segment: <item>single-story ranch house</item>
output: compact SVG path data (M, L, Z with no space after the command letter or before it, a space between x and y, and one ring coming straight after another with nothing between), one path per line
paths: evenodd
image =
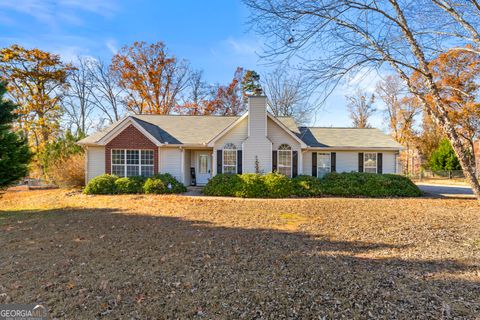
M398 155L402 147L389 136L376 129L299 127L292 117L275 117L267 111L267 99L263 96L248 96L248 110L243 116L193 116L171 115L132 115L124 118L103 131L95 133L78 142L86 148L86 178L87 182L96 176L107 173L123 176L150 176L156 173L169 173L186 185L205 185L212 176L220 173L265 173L275 171L289 176L308 175L320 177L329 172L348 172L399 173Z

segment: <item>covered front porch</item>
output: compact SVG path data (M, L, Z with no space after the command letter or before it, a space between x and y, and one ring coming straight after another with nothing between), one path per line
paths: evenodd
M182 149L182 159L183 163L182 166L183 170L182 175L182 183L187 186L203 186L207 184L209 180L213 175L213 148L193 148L191 149Z

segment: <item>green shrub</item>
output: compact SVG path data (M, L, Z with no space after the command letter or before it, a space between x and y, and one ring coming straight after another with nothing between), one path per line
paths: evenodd
M291 196L293 193L292 183L292 179L290 179L284 175L276 173L269 173L261 177L264 183L267 193L266 197L271 198L283 198Z
M164 193L182 193L187 191L186 187L172 176L172 175L168 173L163 173L165 174L155 174L152 178L156 179L160 179L162 181L166 188L166 192Z
M118 177L114 175L105 174L96 177L89 181L83 192L86 194L113 194L117 193L117 190L115 182L118 178Z
M242 182L240 175L234 174L218 174L209 180L206 186L204 187L203 192L205 195L214 196L235 196L237 191L238 191Z
M157 178L148 178L145 183L143 187L144 192L147 194L163 194L167 193L167 188L161 179Z
M235 193L235 197L250 198L268 198L268 191L261 174L242 174L240 176L241 182Z
M301 197L312 197L326 195L350 197L415 197L423 194L412 181L405 177L397 175L387 174L357 173L331 173L320 179L309 176L299 176L292 179L282 175L273 173L265 175L254 174L232 175L221 174L212 178L204 189L204 194L208 195L223 196L232 196L248 198L273 198L288 197L294 195Z
M175 179L173 176L167 173L168 174L158 174L148 179L139 176L133 177L128 177L120 178L116 176L107 174L93 178L87 185L84 190L84 194L114 194L118 193L125 194L154 193L152 194L180 193L186 191L186 187Z
M301 175L292 179L292 186L293 194L300 197L312 197L319 196L323 194L322 185L322 180L311 176Z
M356 196L379 197L410 197L421 196L422 192L418 188L411 180L403 176L390 174L358 173L353 172L351 173L331 173L326 175L321 181L321 185L324 193L329 195L342 196Z
M143 187L144 187L145 179L144 177L122 177L124 178L119 178L115 181L115 185L118 193L125 194L137 194L142 193L144 192Z

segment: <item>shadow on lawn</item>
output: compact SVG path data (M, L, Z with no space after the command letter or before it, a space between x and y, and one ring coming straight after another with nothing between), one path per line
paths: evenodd
M203 221L189 221L173 217L125 214L118 210L102 209L67 209L60 210L11 212L0 211L0 293L0 302L46 303L52 316L74 318L110 317L117 318L191 318L195 317L216 318L265 318L269 317L312 318L324 317L328 319L347 318L450 318L457 317L473 319L480 314L479 293L479 282L455 279L460 272L479 271L478 266L464 264L451 260L432 260L420 261L405 259L381 258L380 250L402 250L406 247L379 243L343 242L315 238L303 233L290 233L267 229L252 229L219 227ZM361 255L378 254L376 258L357 257Z

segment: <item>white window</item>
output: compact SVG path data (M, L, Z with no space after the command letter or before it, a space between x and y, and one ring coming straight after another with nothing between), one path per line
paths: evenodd
M223 173L228 174L236 174L237 172L237 149L235 145L231 143L228 143L224 146L223 151Z
M111 170L112 174L122 177L141 176L149 177L154 175L154 150L135 150L113 149L111 152Z
M318 152L317 155L317 177L320 178L324 176L331 171L331 153L326 153Z
M278 173L282 174L286 176L291 177L292 175L292 151L291 147L287 144L283 144L279 146L278 151L278 166L277 164L278 170L277 168Z
M373 173L377 173L377 153L364 153L364 172Z

